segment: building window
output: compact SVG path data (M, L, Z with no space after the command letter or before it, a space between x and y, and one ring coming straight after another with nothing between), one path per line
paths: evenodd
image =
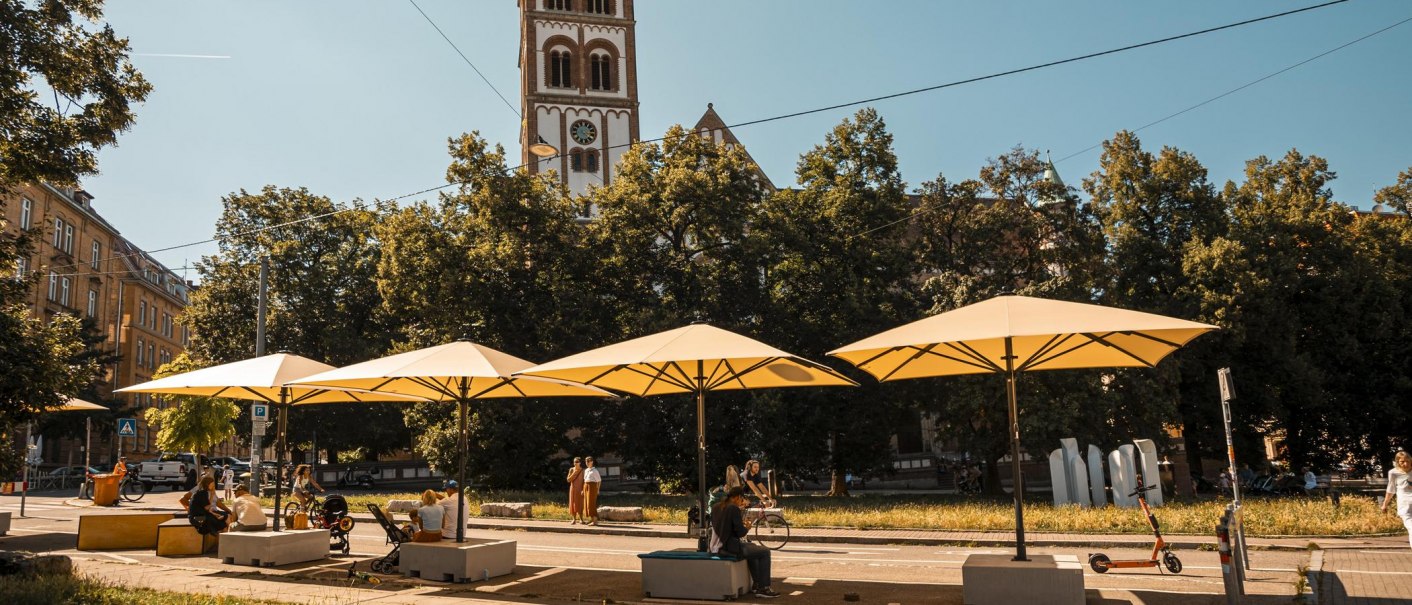
M65 224L65 233L63 247L64 252L71 255L73 254L74 234L74 229L72 224Z
M591 13L609 15L613 14L613 7L610 0L587 0L586 12Z
M583 161L584 151L579 148L574 148L570 151L569 156L570 170L574 172L579 172L583 171Z
M572 10L572 0L544 0L544 6L546 10L556 10L563 11Z
M139 305L138 312L136 315L135 325L142 325L145 321L147 305L145 301L139 301Z
M597 150L588 150L584 152L585 157L586 171L593 173L598 172L598 167L599 161Z
M22 198L21 203L20 217L19 226L20 230L28 230L31 226L33 211L33 201L27 198Z
M60 303L64 306L70 306L71 302L70 292L71 288L71 282L69 277L62 277L60 284Z
M50 270L49 275L49 285L47 295L48 300L53 301L57 300L57 296L58 278L56 273Z
M156 364L155 345L149 343L147 354L149 365L152 369L155 369Z
M61 218L55 218L54 225L54 235L52 244L55 249L61 250L63 242L63 231L65 223Z
M145 341L142 339L138 339L136 349L136 363L138 367L145 367ZM139 395L139 401L141 396Z
M17 259L16 279L21 280L25 279L28 271L28 258L22 256Z
M149 329L156 330L156 307L155 303L148 308L148 315L147 326Z
M91 248L91 258L90 265L93 270L100 270L101 243L97 241L93 241Z
M604 54L596 54L591 56L591 87L595 90L602 90L606 91L613 90L615 87L612 77L612 65L613 59L610 55Z
M91 318L97 317L98 292L94 290L90 290L88 295L87 316Z
M548 85L552 87L565 88L569 88L573 86L572 81L572 54L568 51L555 50L550 53L550 61L549 68L550 72Z

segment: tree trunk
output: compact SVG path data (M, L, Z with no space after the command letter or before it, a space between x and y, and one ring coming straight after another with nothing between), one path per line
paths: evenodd
M984 475L983 480L985 493L990 496L1003 496L1004 492L1002 488L999 471L1000 463L1000 459L993 459L984 462Z
M849 496L848 487L845 472L836 469L831 472L831 486L827 496L832 497L845 497Z

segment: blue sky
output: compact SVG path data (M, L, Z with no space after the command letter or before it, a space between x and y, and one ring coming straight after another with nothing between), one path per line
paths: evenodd
M100 155L102 174L84 181L98 209L136 243L150 250L209 238L224 194L271 185L307 188L338 200L389 198L444 183L447 138L473 129L517 155L519 120L406 1L195 2L168 0L110 1L105 17L139 54L133 60L155 86L133 129ZM854 0L639 0L636 9L642 134L653 138L675 123L692 124L710 101L729 124L967 78L1225 24L1318 2L1192 0L1187 2ZM1126 53L875 104L893 132L904 178L912 188L943 173L952 181L974 176L985 160L1018 145L1051 152L1055 160L1308 58L1412 16L1412 4L1395 0L1356 0L1320 10ZM1149 150L1171 145L1197 155L1217 185L1242 175L1244 162L1261 154L1277 158L1292 147L1327 158L1340 177L1332 184L1336 198L1366 209L1373 193L1412 165L1412 22L1139 133ZM513 0L416 0L518 110L518 10ZM797 159L853 108L740 129L735 132L778 186L792 183ZM1097 168L1097 149L1058 163L1060 174L1073 186ZM182 267L215 249L210 244L157 254L170 267ZM164 54L219 55L228 59L176 58Z

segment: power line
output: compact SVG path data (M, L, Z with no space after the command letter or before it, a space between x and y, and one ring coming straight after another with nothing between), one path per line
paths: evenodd
M408 0L424 18L437 32L474 71L491 89L517 117L521 117L520 113L506 98L484 75L442 30L432 19L429 15L418 6L415 0Z
M1155 40L990 74L871 98L727 125L728 129L739 128L928 92L1046 68L1156 45L1283 17L1343 3L1350 0L1333 0L1328 2ZM248 235L331 216L357 209L351 207L331 212L297 219L236 234L235 236ZM155 250L112 257L108 260L170 251L219 241L216 237L162 248ZM463 184L452 182L391 198L385 201L395 201ZM665 141L664 136L605 147L604 151L628 147L637 144ZM413 0L409 0L454 49L454 44ZM519 112L491 85L492 90L519 116ZM535 162L548 161L564 157L565 153L534 160ZM485 80L484 76L462 53L462 58ZM902 221L895 222L852 236L857 237ZM526 167L531 163L525 163L506 169L511 171Z

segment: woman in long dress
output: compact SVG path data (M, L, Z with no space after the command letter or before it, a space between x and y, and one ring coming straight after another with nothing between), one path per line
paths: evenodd
M584 488L582 459L576 456L566 478L569 490L569 511L573 520L571 524L587 523L583 518L584 512Z

